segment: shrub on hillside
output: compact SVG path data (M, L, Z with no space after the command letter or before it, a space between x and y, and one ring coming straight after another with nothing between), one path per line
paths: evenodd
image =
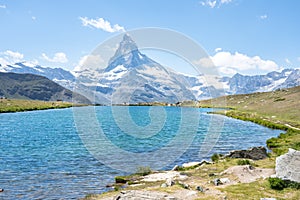
M251 162L247 159L241 159L243 160L238 160L237 163L239 165L251 165Z
M276 178L269 178L268 180L271 188L277 190L282 190L286 188L289 188L300 189L300 183L299 183L292 181L287 180L283 180L279 178L275 177Z
M220 155L216 153L215 153L211 156L211 160L214 162L218 162L219 158L220 160Z

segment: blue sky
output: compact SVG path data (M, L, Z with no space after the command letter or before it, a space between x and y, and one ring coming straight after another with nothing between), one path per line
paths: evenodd
M193 0L186 1L156 0L149 1L143 0L111 1L88 0L82 1L60 0L28 0L24 1L18 0L0 0L0 24L1 28L0 47L0 63L5 64L24 60L51 67L62 67L70 70L77 66L82 58L92 52L95 47L107 39L125 30L147 27L160 27L174 30L186 35L201 45L207 52L222 74L231 75L237 72L244 74L261 74L274 70L279 70L283 68L298 68L300 64L300 53L299 49L300 39L300 29L299 25L300 15L300 1L294 0ZM161 61L159 56L154 58L163 64L185 72L181 62L176 63L173 59L167 60L168 56L162 56Z

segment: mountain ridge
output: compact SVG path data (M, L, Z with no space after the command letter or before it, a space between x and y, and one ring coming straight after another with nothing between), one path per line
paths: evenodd
M125 102L129 103L148 102L160 101L163 102L176 102L195 98L192 92L171 73L160 64L140 52L136 44L129 35L125 34L115 53L111 58L106 68L94 70L92 69L85 69L81 72L77 72L77 78L82 86L92 88L96 91L99 98L105 99L109 102L116 103L121 103Z
M6 73L0 72L0 95L6 98L25 99L33 100L52 101L58 101L56 100L62 101L78 103L89 103L88 99L81 95L73 92L52 81L45 77L39 75L29 74L21 74L10 72Z
M230 77L222 77L201 75L197 76L189 75L177 72L164 67L144 54L140 52L136 43L128 34L124 34L123 38L114 54L110 59L106 68L94 70L84 66L81 70L71 72L60 68L46 68L28 63L24 62L5 66L0 66L0 71L5 72L30 73L44 76L73 91L76 86L76 91L92 99L94 98L96 103L110 103L113 96L115 101L121 101L116 103L122 103L128 101L142 101L149 102L160 101L171 102L187 100L197 100L206 99L218 96L236 94L242 94L271 91L300 85L300 69L285 69L280 72L275 71L262 75L243 75L238 73ZM208 79L212 80L208 85ZM127 94L121 94L122 91ZM130 95L128 91L132 91Z

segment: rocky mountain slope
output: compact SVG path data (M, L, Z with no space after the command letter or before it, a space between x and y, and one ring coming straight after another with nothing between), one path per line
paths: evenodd
M129 36L125 34L114 55L110 60L107 67L103 69L94 69L84 68L84 70L76 72L77 79L82 86L95 90L99 98L101 97L109 102L116 103L125 103L152 102L156 101L163 102L168 102L172 103L185 100L194 99L196 98L184 82L180 81L176 74L168 70L161 65L140 52L136 44Z
M244 76L240 74L236 74L225 83L228 84L229 88L229 93L232 94L244 94L256 92L264 92L271 91L279 89L292 87L299 86L300 84L300 70L298 69L285 69L280 72L271 72L265 75L245 76Z
M0 72L0 95L7 98L26 99L36 100L51 101L55 101L60 100L70 102L74 101L76 103L87 103L90 101L83 96L79 94L74 93L58 84L42 76L31 74L4 73Z
M300 85L300 69L285 69L280 72L273 72L263 75L254 75L252 76L237 74L231 77L208 77L204 75L195 76L179 73L164 67L144 54L140 52L137 45L128 34L124 34L123 40L120 43L115 53L109 61L106 68L93 69L83 65L82 69L71 72L60 68L47 68L26 62L18 63L12 65L0 66L0 72L30 73L44 76L71 90L76 86L76 91L92 99L97 103L120 103L129 102L133 103L144 102L152 102L156 101L173 103L178 101L207 99L212 97L212 93L217 94L214 96L221 96L225 94L245 94L259 92L273 91L279 89L292 87ZM207 78L214 80L207 84Z
M43 67L29 62L24 61L24 62L17 63L9 65L1 65L0 63L0 72L10 72L24 74L24 73L29 74L33 74L43 76L69 89L74 86L75 79L76 79L74 75L71 72L58 67L58 68Z

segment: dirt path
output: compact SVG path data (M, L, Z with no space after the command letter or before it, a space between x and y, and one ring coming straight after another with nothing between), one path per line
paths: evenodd
M297 128L292 126L288 124L286 124L284 125L288 127L296 130L300 130L300 128Z

